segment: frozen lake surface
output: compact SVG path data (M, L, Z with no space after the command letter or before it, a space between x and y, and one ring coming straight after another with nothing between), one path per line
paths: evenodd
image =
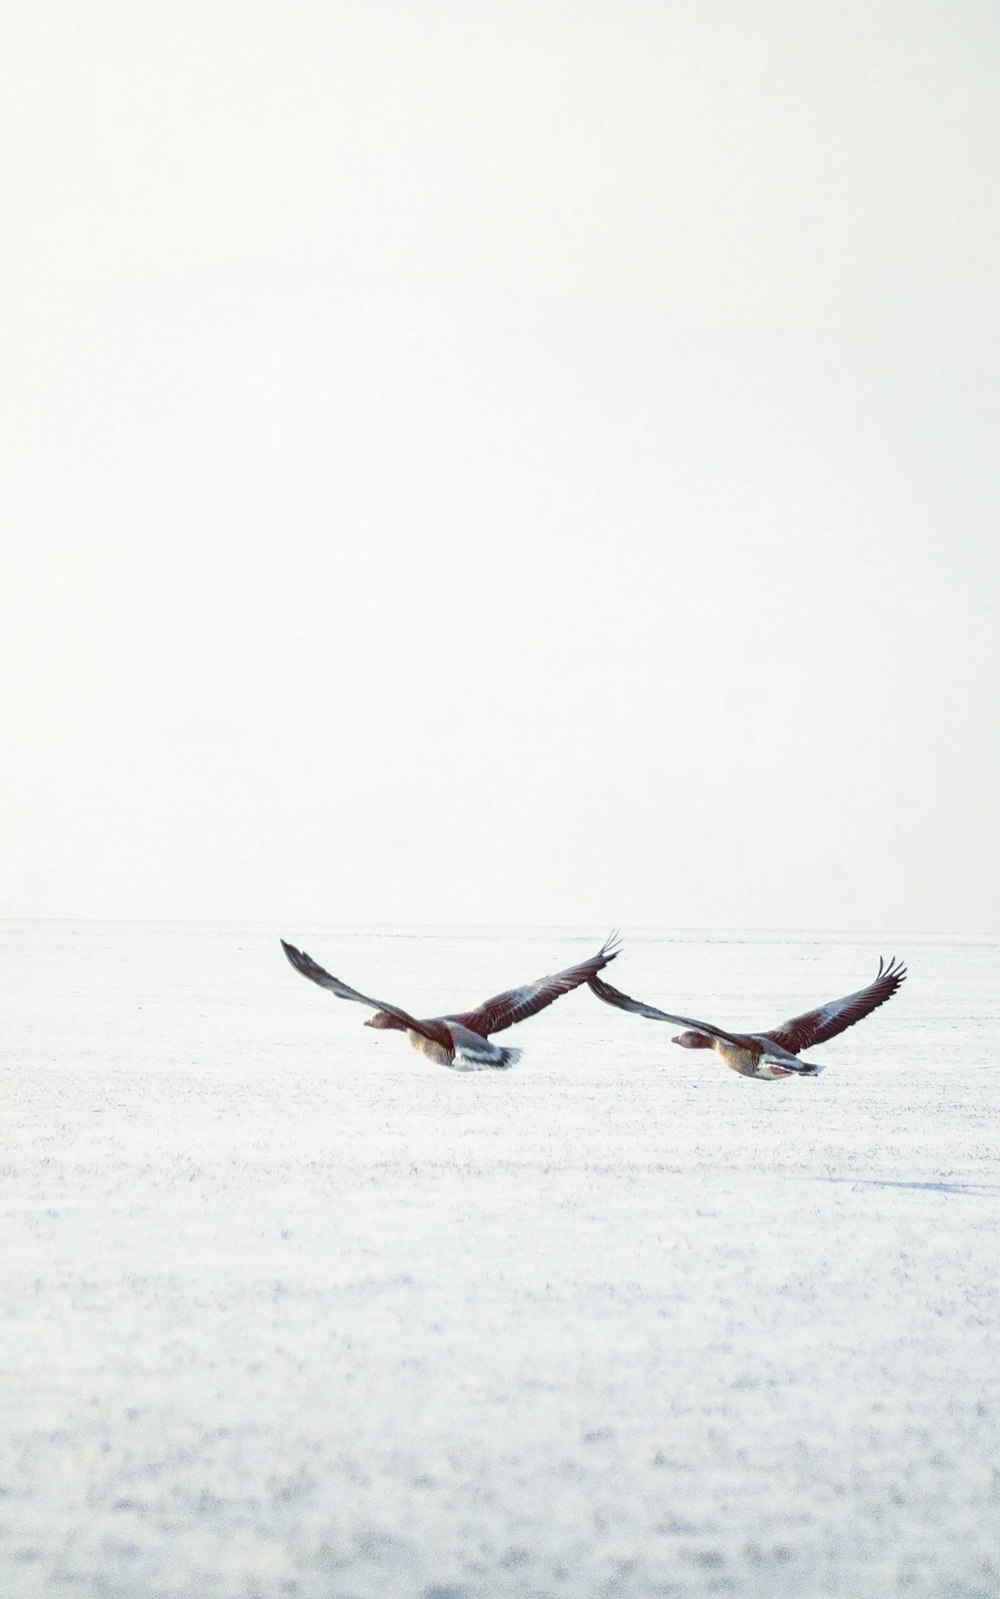
M9 923L3 926L3 1424L0 1430L0 1595L114 1599L614 1599L721 1594L778 1599L995 1599L1000 1592L1000 945L955 939L632 934L608 975L631 994L724 1024L763 1027L869 982L882 952L906 958L911 977L887 1007L812 1055L828 1068L819 1078L758 1083L669 1044L670 1029L610 1010L583 989L505 1036L525 1050L512 1072L462 1075L429 1065L397 1035L364 1029L365 1012L305 983L281 957L279 931L350 983L426 1015L461 1007L593 952L608 929L361 932L343 928Z

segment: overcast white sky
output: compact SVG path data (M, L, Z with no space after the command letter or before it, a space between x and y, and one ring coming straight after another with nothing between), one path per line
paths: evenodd
M567 922L757 927L997 929L1000 723L1000 14L992 0L822 0L324 3L33 0L5 10L0 117L4 169L0 391L4 557L0 634L6 758L0 915L277 918L293 933L307 921Z

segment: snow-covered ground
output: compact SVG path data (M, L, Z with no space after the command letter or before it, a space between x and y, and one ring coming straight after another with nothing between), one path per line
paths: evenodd
M506 1036L526 1053L512 1072L460 1075L429 1065L398 1036L364 1030L365 1013L302 981L280 955L279 930L352 984L425 1014L466 1005L595 950L608 930L360 933L350 929L91 925L7 924L0 930L3 1049L0 1595L117 1599L531 1599L723 1594L795 1599L994 1599L1000 1592L1000 945L958 940L631 935L609 976L634 995L725 1023L762 1027L869 981L882 951L907 958L911 978L886 1008L812 1055L828 1067L820 1078L762 1084L671 1046L667 1028L610 1010L582 990Z

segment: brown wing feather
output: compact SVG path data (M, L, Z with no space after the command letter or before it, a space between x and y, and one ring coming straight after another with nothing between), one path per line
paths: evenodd
M611 934L596 955L561 972L543 977L532 983L495 996L469 1012L451 1015L445 1019L457 1022L482 1036L503 1030L543 1010L558 998L591 979L618 954L617 935Z
M894 995L907 975L905 964L892 960L887 963L880 957L878 973L874 981L865 988L786 1022L764 1034L757 1035L773 1042L795 1054L833 1038L871 1013Z
M692 1018L665 1012L651 1005L627 995L602 979L596 977L588 981L590 988L604 1002L619 1009L651 1019L690 1028L709 1036L735 1042L737 1037L713 1025Z
M282 939L281 944L287 958L294 968L304 976L343 999L352 1000L370 1007L374 1011L383 1011L399 1019L408 1027L428 1038L436 1038L437 1034L427 1024L414 1018L402 1008L363 995L328 972L304 952L299 950Z

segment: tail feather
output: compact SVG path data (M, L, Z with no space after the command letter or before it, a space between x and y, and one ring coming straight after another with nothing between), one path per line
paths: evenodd
M760 1058L760 1065L771 1069L773 1073L779 1076L794 1075L817 1075L824 1070L824 1065L798 1060L783 1052L779 1053L764 1053Z
M520 1059L523 1052L519 1047L501 1047L485 1040L476 1041L467 1034L463 1037L456 1038L454 1056L450 1064L453 1070L464 1072L486 1070L507 1070Z
M795 1065L782 1058L779 1063L797 1075L817 1075L825 1069L823 1065L804 1061L800 1061Z

